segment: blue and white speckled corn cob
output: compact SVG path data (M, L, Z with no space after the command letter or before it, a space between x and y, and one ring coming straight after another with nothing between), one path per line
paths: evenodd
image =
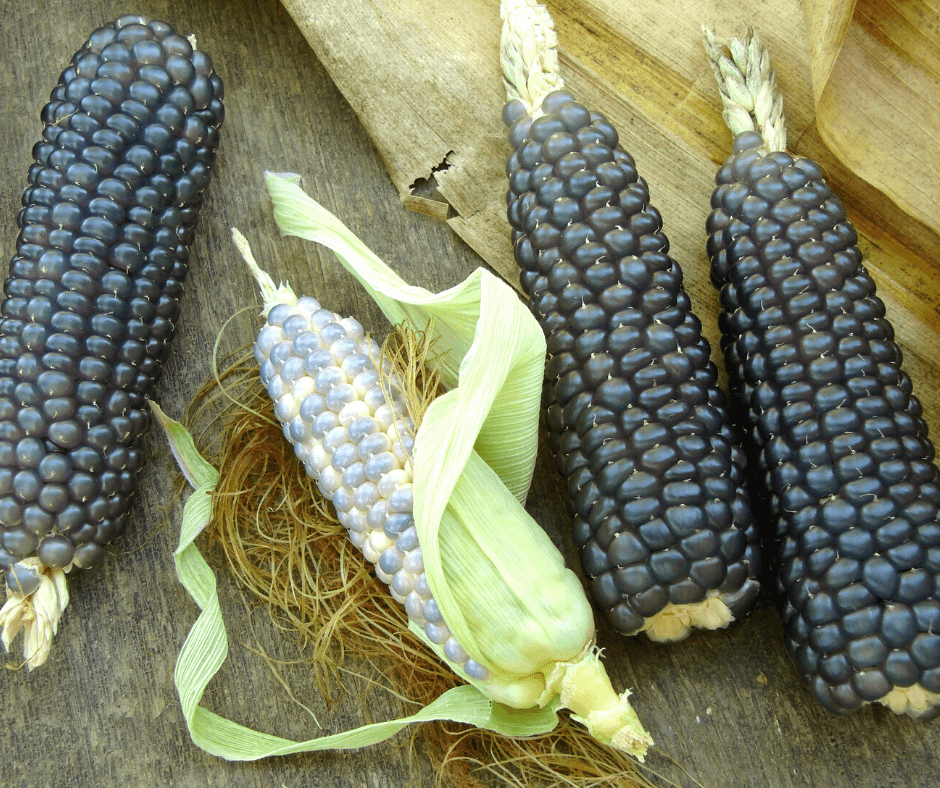
M253 346L261 378L275 406L275 414L288 441L325 498L333 503L340 523L396 600L404 605L410 620L424 631L430 641L441 646L447 659L470 678L485 681L490 671L471 658L452 635L428 587L413 517L411 452L414 444L414 424L409 416L400 385L387 367L378 372L380 349L355 319L331 312L310 296L297 297L287 285L277 286L256 264L243 237L233 230L235 241L261 287L266 322Z

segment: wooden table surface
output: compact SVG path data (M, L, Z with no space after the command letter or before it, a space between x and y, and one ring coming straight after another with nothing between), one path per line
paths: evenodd
M225 80L227 116L216 173L204 208L176 337L155 396L168 414L178 417L210 372L216 335L232 315L219 344L222 354L247 344L257 326L256 290L229 241L229 227L241 228L265 269L383 335L387 326L378 309L329 254L277 234L262 188L262 170L301 172L306 190L331 210L407 280L437 291L463 280L481 261L445 224L405 209L367 135L288 15L276 0L139 0L134 11L170 21L181 33L193 32ZM175 578L172 555L177 540L176 472L160 435L152 430L144 445L148 457L129 527L101 568L70 578L72 598L48 663L34 672L4 671L0 680L0 784L7 786L244 786L248 788L434 784L426 761L410 759L403 737L361 752L293 756L253 763L228 763L199 751L188 738L172 681L175 659L198 610ZM808 698L784 652L780 620L765 593L751 616L731 629L665 647L600 631L615 686L635 688L635 706L658 745L649 764L677 785L866 788L934 786L940 769L940 723L918 723L874 707L845 719L825 713ZM0 247L9 260L17 233L15 219L32 149L41 132L39 113L67 60L94 28L131 9L126 4L108 0L15 3L6 0L0 34L0 69L7 77L0 98ZM266 666L237 636L229 659L203 700L209 708L252 727L299 740L321 733L274 679ZM353 727L368 717L354 700L328 709L301 667L284 673L298 699L315 711L325 733ZM553 534L562 534L567 520L556 474L543 451L537 469L530 511ZM224 612L236 629L289 657L292 644L271 632L262 615L248 617L238 592L222 577ZM368 708L369 720L401 715L401 704L375 695Z

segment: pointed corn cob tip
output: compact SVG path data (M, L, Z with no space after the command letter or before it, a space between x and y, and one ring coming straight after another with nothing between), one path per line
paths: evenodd
M591 735L602 743L624 752L643 762L648 749L653 743L653 739L643 726L629 702L630 690L617 694L601 661L599 651L592 643L578 659L568 663L558 663L549 679L549 692L557 692L563 705L572 712L572 718L586 727Z
M7 573L7 601L0 610L0 639L6 651L10 652L13 640L23 631L23 657L29 670L37 668L46 662L51 651L52 641L69 600L65 569L49 569L36 557L28 557L11 566Z
M723 105L723 119L734 136L746 131L756 131L763 137L766 151L785 150L787 143L782 93L777 89L775 72L772 67L769 50L749 25L741 37L733 37L727 44L718 38L709 26L702 26L706 54L718 85Z
M274 280L264 271L260 268L251 251L248 241L238 229L233 227L230 231L235 245L257 282L264 301L262 316L266 317L271 308L281 303L291 305L297 302L297 296L287 284L275 285Z
M528 112L535 117L539 115L543 99L551 92L563 88L564 82L558 69L557 38L552 17L544 6L532 0L501 0L501 17L503 21L500 50L500 59L508 101L520 100Z

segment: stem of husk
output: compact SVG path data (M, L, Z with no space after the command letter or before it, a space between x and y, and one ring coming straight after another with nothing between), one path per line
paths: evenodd
M617 694L601 661L598 649L592 644L586 648L576 660L566 663L559 663L549 678L549 691L557 692L564 707L570 709L573 719L586 727L592 736L601 742L624 752L643 762L648 749L653 743L653 739L643 726L629 702L630 690Z

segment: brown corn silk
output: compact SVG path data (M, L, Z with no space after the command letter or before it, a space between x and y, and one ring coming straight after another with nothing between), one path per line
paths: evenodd
M239 585L264 607L278 629L299 643L321 694L330 705L344 694L344 669L367 665L379 670L386 683L405 700L425 705L461 681L409 630L404 609L395 602L350 540L283 436L250 349L222 361L228 366L200 389L187 410L185 420L201 451L222 474L213 497L213 517L206 534ZM414 750L417 735L436 772L438 785L473 788L496 784L516 786L651 786L633 758L600 744L563 712L559 726L548 735L516 740L488 731L452 723L428 723L412 730L407 745ZM384 343L382 353L392 364L407 393L409 411L417 427L428 404L442 391L439 376L423 363L432 350L427 336L398 326Z

